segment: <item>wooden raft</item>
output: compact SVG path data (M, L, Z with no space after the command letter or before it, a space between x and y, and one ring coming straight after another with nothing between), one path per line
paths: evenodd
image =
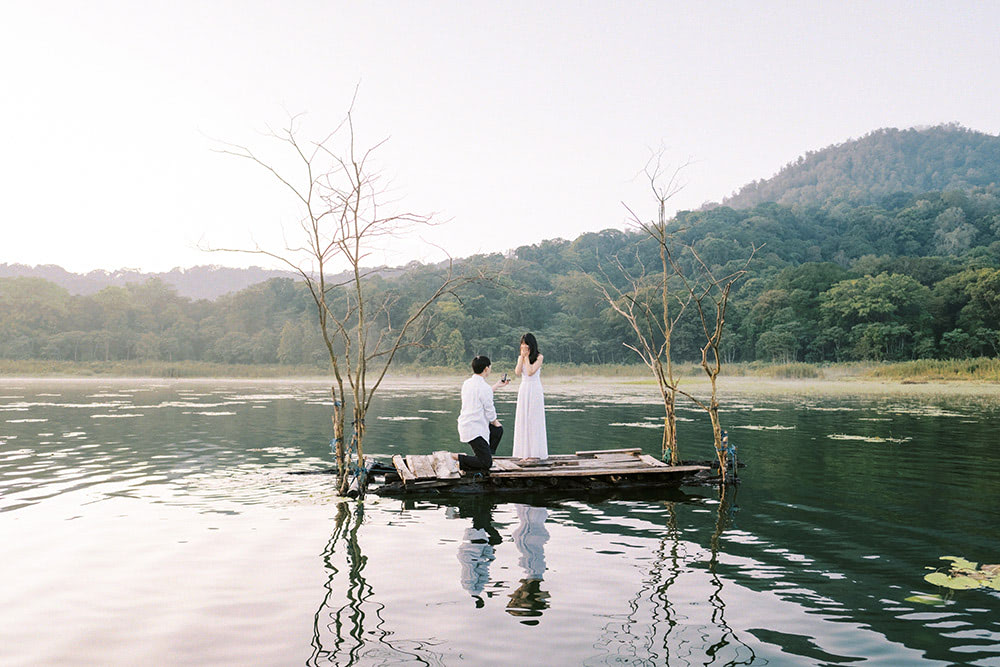
M495 457L488 475L460 470L451 453L439 450L430 455L395 455L391 461L400 480L387 483L375 492L389 495L449 487L478 486L480 490L530 488L535 486L583 488L623 484L633 486L676 485L710 472L710 468L698 465L672 466L642 452L641 448L579 451L571 455L553 455L542 461L521 463L513 457Z

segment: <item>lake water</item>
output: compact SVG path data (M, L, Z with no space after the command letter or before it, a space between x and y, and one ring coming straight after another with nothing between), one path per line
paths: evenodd
M1000 563L1000 391L996 389L724 382L723 418L742 461L741 484L722 495L714 488L604 495L441 498L407 501L370 496L363 502L340 500L328 474L291 474L329 468L330 408L326 387L308 382L0 381L0 665L346 665L350 664L681 665L1000 664L1000 593L983 589L945 594L922 579L947 554L987 563ZM546 382L551 453L636 445L658 456L660 410L655 387L590 380ZM455 440L459 380L395 381L384 389L368 420L367 453L388 455L463 448ZM707 459L712 455L708 422L695 410L683 409L680 427L681 457ZM499 453L510 454L515 387L498 393L498 409L509 430Z

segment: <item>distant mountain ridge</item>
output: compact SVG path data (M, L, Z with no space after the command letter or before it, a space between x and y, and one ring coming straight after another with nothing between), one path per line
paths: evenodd
M704 205L702 211L723 207L749 209L767 202L785 205L821 205L830 201L844 201L854 205L877 204L887 197L902 192L918 194L936 192L978 189L1000 194L1000 137L972 130L954 123L930 127L904 129L882 128L855 139L807 153L787 165L771 178L750 183L723 201ZM94 294L109 286L122 286L156 278L175 289L181 297L211 300L275 278L300 278L295 272L263 269L259 267L239 268L205 265L156 273L146 273L133 269L97 270L82 274L71 273L56 265L0 264L0 277L34 277L46 279L77 295ZM387 278L404 274L413 267L413 263L402 267L379 267L376 272Z
M749 208L767 202L789 205L819 205L833 198L859 204L874 203L886 196L900 192L919 193L988 187L1000 185L1000 137L976 131L952 123L930 127L903 129L883 128L854 139L809 152L790 163L769 179L753 181L722 201L722 205L737 209ZM712 202L705 209L719 206Z
M268 270L259 267L235 268L212 265L197 266L185 269L175 268L167 272L144 272L134 269L122 269L115 271L96 270L83 274L72 273L56 265L43 265L33 266L0 263L0 278L13 277L30 277L43 278L64 288L73 294L82 295L94 294L109 286L123 286L130 283L142 283L154 277L174 288L181 297L213 300L222 295L238 291L273 278L285 277L298 278L297 274L287 271Z

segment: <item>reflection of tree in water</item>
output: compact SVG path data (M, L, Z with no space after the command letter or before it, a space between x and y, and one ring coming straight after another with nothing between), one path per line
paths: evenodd
M603 662L609 658L617 664L724 665L751 665L756 659L754 651L737 636L726 620L726 607L723 595L723 581L716 572L720 547L720 538L730 523L734 506L724 492L717 506L715 526L709 542L707 569L712 590L707 600L712 610L708 622L700 622L695 616L703 606L702 601L691 599L691 594L703 588L704 577L691 580L700 570L697 565L700 550L696 543L681 539L682 531L679 526L678 509L686 504L673 501L663 502L666 512L665 534L659 539L649 571L642 581L641 587L629 601L627 613L615 616L615 620L607 625L595 645L605 655L605 659L586 662Z
M718 641L708 647L706 653L712 657L712 661L704 664L713 664L719 656L719 664L730 665L750 665L754 663L756 656L752 648L740 640L736 633L729 625L725 617L726 606L722 596L723 580L719 577L717 569L719 564L718 559L720 551L720 538L727 527L731 524L734 508L731 500L726 497L726 486L721 486L720 491L720 501L717 507L715 528L710 540L711 556L709 563L713 592L709 599L713 607L712 622L720 632Z
M536 625L543 610L549 607L550 594L541 589L545 568L544 546L550 537L545 525L548 513L544 507L537 507L521 504L514 504L520 522L512 536L520 554L519 564L524 571L525 576L520 581L519 587L509 596L510 600L506 610L510 615L530 618L521 622L527 625Z
M434 665L443 664L442 656L435 653L428 642L391 639L392 632L383 627L385 622L381 615L385 606L374 600L374 591L362 574L368 559L362 552L358 538L358 532L363 523L364 505L360 502L353 505L343 501L337 508L334 530L323 552L323 559L329 574L325 587L326 592L314 619L313 652L306 664L311 666L336 665L412 663ZM347 590L338 591L339 575L343 568L347 573Z

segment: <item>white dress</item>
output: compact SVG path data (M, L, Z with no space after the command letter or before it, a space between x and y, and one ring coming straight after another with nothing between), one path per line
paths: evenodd
M544 396L540 378L540 368L532 376L523 371L518 392L512 453L515 458L529 458L546 459L548 455L544 405Z

